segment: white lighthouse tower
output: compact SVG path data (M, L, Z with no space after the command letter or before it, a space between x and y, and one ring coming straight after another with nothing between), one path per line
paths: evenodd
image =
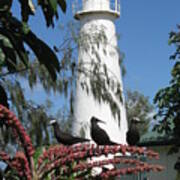
M114 22L120 15L120 4L118 0L75 0L74 4L75 12L74 18L80 21L80 34L82 41L79 46L78 58L80 67L83 63L87 72L91 72L91 66L94 62L102 65L102 67L106 65L109 76L114 78L120 83L121 87L121 91L123 92L122 82L120 69L119 62L119 55L117 45L117 39L115 26ZM85 134L85 138L90 138L90 118L94 116L106 122L106 124L99 124L109 135L111 140L124 144L126 144L127 121L126 117L125 106L124 102L118 102L120 110L120 124L118 124L118 120L113 116L110 108L108 104L103 102L100 103L96 101L90 89L88 92L81 87L85 78L88 85L90 85L90 81L88 79L85 74L79 73L79 78L77 79L76 96L75 95L74 109L73 134L79 135L82 129ZM90 75L92 79L93 74L94 75L92 71ZM101 38L101 35L106 38ZM116 98L115 101L119 101Z

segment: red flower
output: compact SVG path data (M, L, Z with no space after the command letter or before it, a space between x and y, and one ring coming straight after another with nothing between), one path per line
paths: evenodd
M34 153L34 149L32 145L31 139L30 138L27 134L24 128L20 122L16 117L10 110L5 107L1 105L0 106L0 116L5 118L6 119L4 123L12 128L15 136L18 140L19 139L23 146L28 156L31 157Z

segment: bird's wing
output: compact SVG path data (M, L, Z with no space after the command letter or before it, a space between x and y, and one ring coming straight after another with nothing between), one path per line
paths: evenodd
M79 137L74 137L74 141L77 142L86 142L91 140Z
M100 129L102 133L102 136L101 137L104 145L118 145L118 143L111 141L109 136L108 135L105 130L101 129Z
M79 142L83 142L88 141L90 140L79 137L75 137L70 134L63 132L62 132L61 137L62 139L63 137L64 143L71 144L75 144Z
M110 139L107 133L105 133L107 132L102 129L98 127L98 128L95 129L93 133L93 139L96 143L100 145L101 143L103 145L109 143L110 141Z
M128 144L131 145L136 145L138 142L140 138L139 133L136 131L128 131L126 135L126 139Z
M7 95L3 87L0 85L0 104L4 105L5 107L9 108L8 100Z
M105 130L101 129L98 130L101 131L101 135L102 139L104 139L110 141L110 139L108 135Z
M54 127L54 133L56 138L58 142L63 143L67 138L68 140L68 134L63 132L63 130L62 132L58 125L57 123Z
M64 132L61 132L61 137L63 137L63 139L69 140L74 138L72 135Z

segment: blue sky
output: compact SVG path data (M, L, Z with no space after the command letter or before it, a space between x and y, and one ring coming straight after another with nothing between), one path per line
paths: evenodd
M124 82L124 88L126 89L137 90L141 92L146 96L149 96L151 102L157 91L161 88L167 86L170 79L170 73L173 63L173 62L169 60L169 56L175 51L174 47L168 45L168 35L171 30L176 30L176 24L180 23L180 0L174 0L168 1L160 0L138 0L134 1L130 0L121 0L121 16L116 22L117 32L120 36L119 46L121 51L125 53L125 57L124 62L127 72ZM42 18L42 12L38 9L35 17L31 18L30 22L31 28L37 35L51 46L61 44L63 36L61 31L59 31L58 25L61 23L65 24L69 21L73 19L71 4L74 0L70 0L68 4L67 14L62 14L54 29L50 28L46 29L45 22ZM35 88L33 93L27 90L27 95L36 99L40 102L45 99L45 95L41 93L41 89L38 85L39 88ZM56 102L54 106L59 106L61 99L57 102L57 97L50 96ZM16 6L13 7L14 11L18 15L18 7L16 2Z
M156 93L160 88L165 87L168 83L170 79L170 71L172 67L173 62L169 60L169 56L174 52L175 48L168 45L168 35L171 30L176 30L176 24L180 23L180 0L163 1L165 0L138 0L134 1L128 0L121 0L121 16L117 23L117 32L119 32L121 37L119 46L121 50L125 53L125 57L124 62L127 70L127 74L124 83L125 88L137 89L138 90L147 96L149 96L151 101Z

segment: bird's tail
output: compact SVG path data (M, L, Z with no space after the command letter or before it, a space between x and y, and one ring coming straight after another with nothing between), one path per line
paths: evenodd
M110 141L109 145L120 145L118 143L111 141Z
M79 142L86 142L91 141L89 139L76 137L76 141Z

